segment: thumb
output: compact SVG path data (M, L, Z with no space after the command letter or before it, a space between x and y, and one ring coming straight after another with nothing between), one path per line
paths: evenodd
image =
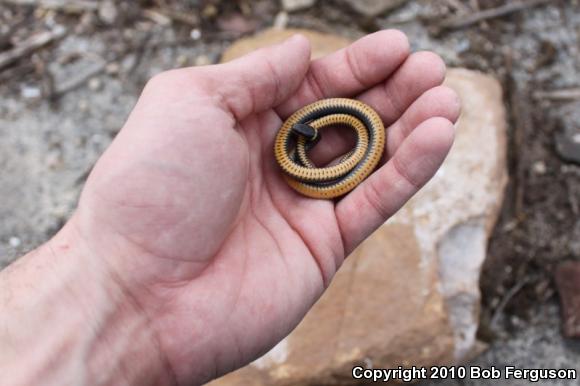
M237 120L241 120L251 114L261 112L278 105L294 93L302 82L307 72L310 62L310 42L302 35L295 35L279 44L260 49L230 62L215 66L209 66L204 69L211 82L213 90L221 97L224 104L230 110Z

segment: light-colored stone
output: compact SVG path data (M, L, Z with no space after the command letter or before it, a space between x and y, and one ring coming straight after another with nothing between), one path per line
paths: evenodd
M313 6L316 2L316 0L282 0L282 5L283 9L289 12L297 11L306 9Z
M302 34L310 40L312 49L312 58L317 58L331 52L335 51L348 45L352 41L343 37L331 35L309 30L291 29L268 29L256 36L240 39L232 44L222 55L221 61L226 62L235 59L258 48L278 43L298 33Z
M119 15L119 12L116 5L114 1L106 0L100 3L98 10L98 14L101 21L108 25L111 25L115 23Z
M282 11L275 16L274 21L272 26L273 28L282 30L286 28L288 24L289 18L288 12Z
M447 160L431 182L396 215L379 229L350 256L335 278L328 290L293 333L263 357L246 367L215 381L212 385L265 385L338 384L351 382L350 373L354 365L391 368L397 366L451 364L462 361L479 349L475 337L478 321L480 298L478 285L480 270L485 257L487 240L498 215L507 178L506 165L506 126L501 88L494 78L476 72L453 68L448 73L446 84L456 90L462 99L463 111L458 123L456 141ZM243 39L232 45L223 56L223 60L230 60L254 49L280 41L297 32L302 33L312 40L314 58L323 55L349 44L344 38L307 31L289 30L283 31L269 30L255 37Z
M342 0L347 4L353 9L359 13L366 16L371 17L377 16L394 9L402 5L408 1L406 0Z

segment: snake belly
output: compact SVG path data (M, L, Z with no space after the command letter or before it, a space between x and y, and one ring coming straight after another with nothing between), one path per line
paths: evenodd
M278 164L282 168L284 177L289 186L305 196L316 198L329 199L342 196L351 191L373 172L380 161L385 147L385 131L381 118L371 107L359 101L345 98L332 98L321 100L306 106L295 112L284 122L277 135L274 146L274 154ZM357 140L355 147L341 158L336 165L317 168L308 157L307 151L314 147L320 138L319 130L338 125L343 125L350 128L356 132Z

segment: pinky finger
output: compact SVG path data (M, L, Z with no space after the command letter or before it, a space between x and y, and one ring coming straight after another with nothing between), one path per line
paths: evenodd
M454 136L454 128L452 123L445 118L435 117L422 122L404 141L391 159L354 190L339 202L336 207L336 216L341 231L346 253L350 252L397 211L425 184L430 180L444 160L453 142Z

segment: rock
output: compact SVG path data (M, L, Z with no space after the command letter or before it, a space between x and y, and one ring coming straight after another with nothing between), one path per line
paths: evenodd
M216 17L219 13L219 11L215 4L210 3L205 6L202 10L201 14L204 19L212 19Z
M91 91L96 91L100 90L103 86L102 82L99 78L95 77L93 78L91 78L88 83L88 86Z
M14 237L10 237L9 241L9 245L14 248L16 248L20 246L21 244L21 240L19 237L13 236Z
M21 87L21 94L22 98L27 99L37 99L41 97L42 95L42 91L39 87L33 86L29 86L25 85Z
M302 10L312 7L316 2L316 0L282 0L282 6L284 10L290 12Z
M569 261L560 264L557 268L555 274L555 279L560 297L562 312L563 331L566 336L572 338L580 338L580 262L576 261Z
M479 347L476 343L480 297L478 283L481 266L485 257L486 245L499 211L507 178L506 165L506 125L501 88L494 78L461 68L448 71L447 84L459 93L463 101L464 110L458 124L456 143L441 169L430 183L395 216L380 228L349 257L324 295L294 331L267 354L246 367L215 381L212 385L245 385L350 384L352 366L361 364L368 367L393 368L399 365L409 366L450 365L470 357ZM343 38L308 31L270 31L252 38L242 39L225 52L222 60L230 60L252 50L284 39L297 32L301 32L312 40L315 58L348 44Z
M560 157L565 161L580 164L580 130L566 130L566 131L556 136L556 149Z
M572 256L580 259L580 220L577 220L573 230L568 244L571 257Z
M488 369L492 367L503 369L508 365L523 369L568 369L575 370L577 375L580 371L580 362L577 344L572 344L562 336L559 327L560 319L557 305L552 302L538 301L524 324L524 328L514 330L508 339L498 339L494 341L493 347L474 361L470 365ZM533 384L537 385L554 386L577 386L577 379L555 381L549 380L540 380L536 382L524 379L517 380L513 379L507 380L502 377L502 379L460 379L422 384L420 386L507 386L529 386Z
M196 57L194 62L195 66L203 66L207 65L212 64L212 62L208 55L200 55Z
M195 28L190 31L190 38L195 41L199 40L201 37L201 30L197 28Z
M284 11L283 11L281 12L280 12L275 16L274 21L272 27L276 29L284 29L288 26L289 17L288 13Z
M101 2L98 9L98 15L100 20L107 25L111 25L115 23L119 15L119 13L114 1L106 0Z
M547 170L547 166L545 162L542 160L537 160L539 161L535 161L532 165L532 170L535 174L539 175L543 175L546 174Z
M368 17L372 17L380 15L386 12L394 9L402 5L408 1L406 0L342 0L347 4L354 10L363 15Z
M239 57L257 48L274 44L280 42L294 34L299 33L305 36L310 40L312 48L312 57L316 58L344 47L350 43L350 40L342 37L320 33L315 31L307 30L289 29L285 30L273 29L269 29L254 37L242 38L233 43L222 55L221 61L226 62Z
M108 75L118 75L120 70L120 64L117 62L111 62L106 65L105 70Z

